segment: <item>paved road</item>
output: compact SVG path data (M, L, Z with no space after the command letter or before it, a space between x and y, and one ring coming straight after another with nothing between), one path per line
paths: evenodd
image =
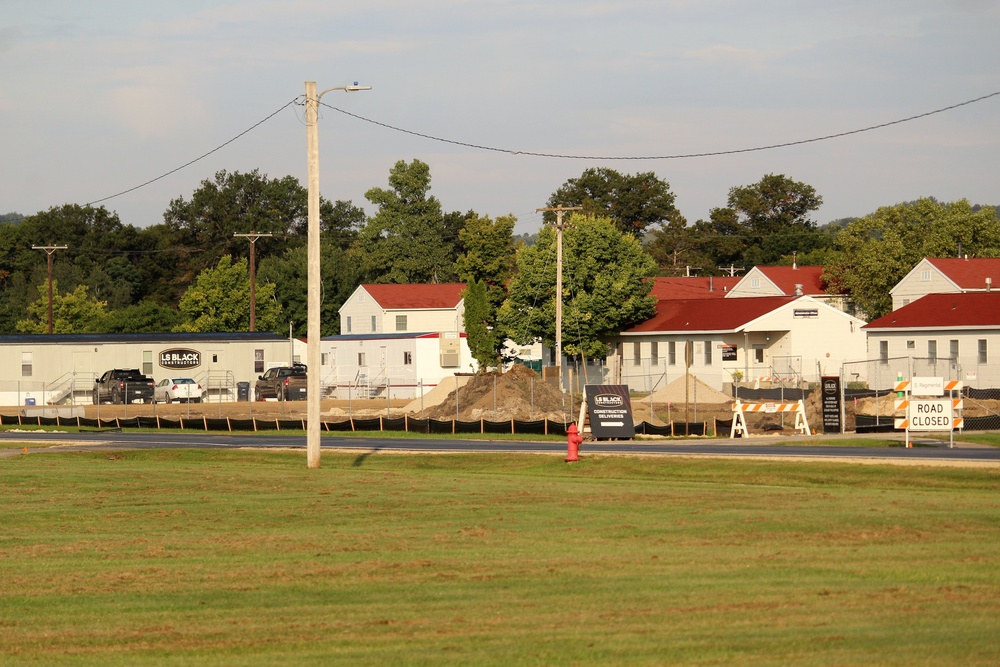
M950 449L947 442L920 440L915 448L907 449L902 447L878 448L795 445L793 439L776 437L757 440L744 444L741 440L718 439L691 441L657 441L585 442L580 451L582 456L595 453L691 456L765 457L824 459L860 459L890 462L990 463L1000 465L1000 449L961 443ZM94 431L69 434L46 432L0 432L0 441L28 442L29 453L33 448L30 443L38 443L38 451L61 442L63 448L88 450L183 448L305 448L305 436L217 434L213 433L134 433L110 431ZM520 452L564 454L567 446L561 442L500 441L446 439L418 439L338 436L322 438L322 448L365 452L390 451L433 452ZM20 449L0 449L0 456L12 456L21 453Z

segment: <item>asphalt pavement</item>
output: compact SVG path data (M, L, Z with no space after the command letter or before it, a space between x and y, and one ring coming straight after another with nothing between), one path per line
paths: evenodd
M904 448L900 435L899 446L885 447L838 446L836 441L844 436L812 436L804 438L783 436L740 439L585 441L580 449L580 455L597 454L671 456L698 456L840 460L854 459L869 462L889 462L971 464L1000 464L1000 449L958 441L952 449L947 441L914 438L912 448ZM0 441L23 443L28 452L80 450L86 451L180 448L225 449L306 449L306 439L304 435L241 434L194 432L134 432L111 430L95 430L76 433L62 433L47 431L0 431ZM560 455L567 452L566 443L509 440L433 439L368 436L339 435L322 437L322 450L416 452L518 452ZM24 454L24 448L0 449L0 457ZM894 435L872 434L871 438L881 440L894 439Z

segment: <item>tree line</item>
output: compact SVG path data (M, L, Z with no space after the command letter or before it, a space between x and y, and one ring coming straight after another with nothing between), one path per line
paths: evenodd
M884 207L864 217L820 225L812 218L823 202L813 187L780 174L766 174L756 183L731 187L725 205L711 209L707 219L689 223L677 208L669 184L651 172L628 174L597 167L565 182L550 195L548 206L581 207L566 226L564 288L564 351L572 355L601 356L606 336L651 315L655 308L646 278L656 275L720 275L773 264L823 265L830 292L848 295L868 317L877 317L890 309L889 289L924 256L1000 256L998 207L925 199ZM31 246L66 245L53 256L54 331L65 333L112 333L178 331L239 331L249 329L249 280L247 232L270 234L257 240L257 329L303 334L306 327L307 190L294 177L270 178L256 170L247 173L220 171L190 194L170 201L161 223L137 230L104 207L69 204L27 216L12 212L0 217L0 333L44 333L47 329L47 276L45 255ZM371 187L364 196L376 209L371 216L351 202L321 200L322 334L339 333L338 309L359 283L467 282L466 326L481 362L496 361L505 336L523 344L538 338L554 344L555 232L548 224L534 237L514 236L515 217L446 210L431 192L430 166L418 160L399 161L390 170L386 187Z

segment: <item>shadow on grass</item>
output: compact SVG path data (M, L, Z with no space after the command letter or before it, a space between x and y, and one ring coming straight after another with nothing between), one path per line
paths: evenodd
M354 467L361 467L370 456L379 452L383 448L379 447L374 448L357 456L352 465Z

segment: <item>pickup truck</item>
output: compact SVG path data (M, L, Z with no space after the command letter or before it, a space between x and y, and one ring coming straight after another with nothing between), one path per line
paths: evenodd
M152 403L154 395L154 380L144 375L137 369L113 369L106 372L95 381L93 389L93 404L99 404L105 402L120 404L131 403L138 400L144 403Z
M290 400L305 400L307 389L307 371L304 365L297 364L293 366L273 367L257 378L255 385L255 399L261 401L267 398L275 398L280 401Z

